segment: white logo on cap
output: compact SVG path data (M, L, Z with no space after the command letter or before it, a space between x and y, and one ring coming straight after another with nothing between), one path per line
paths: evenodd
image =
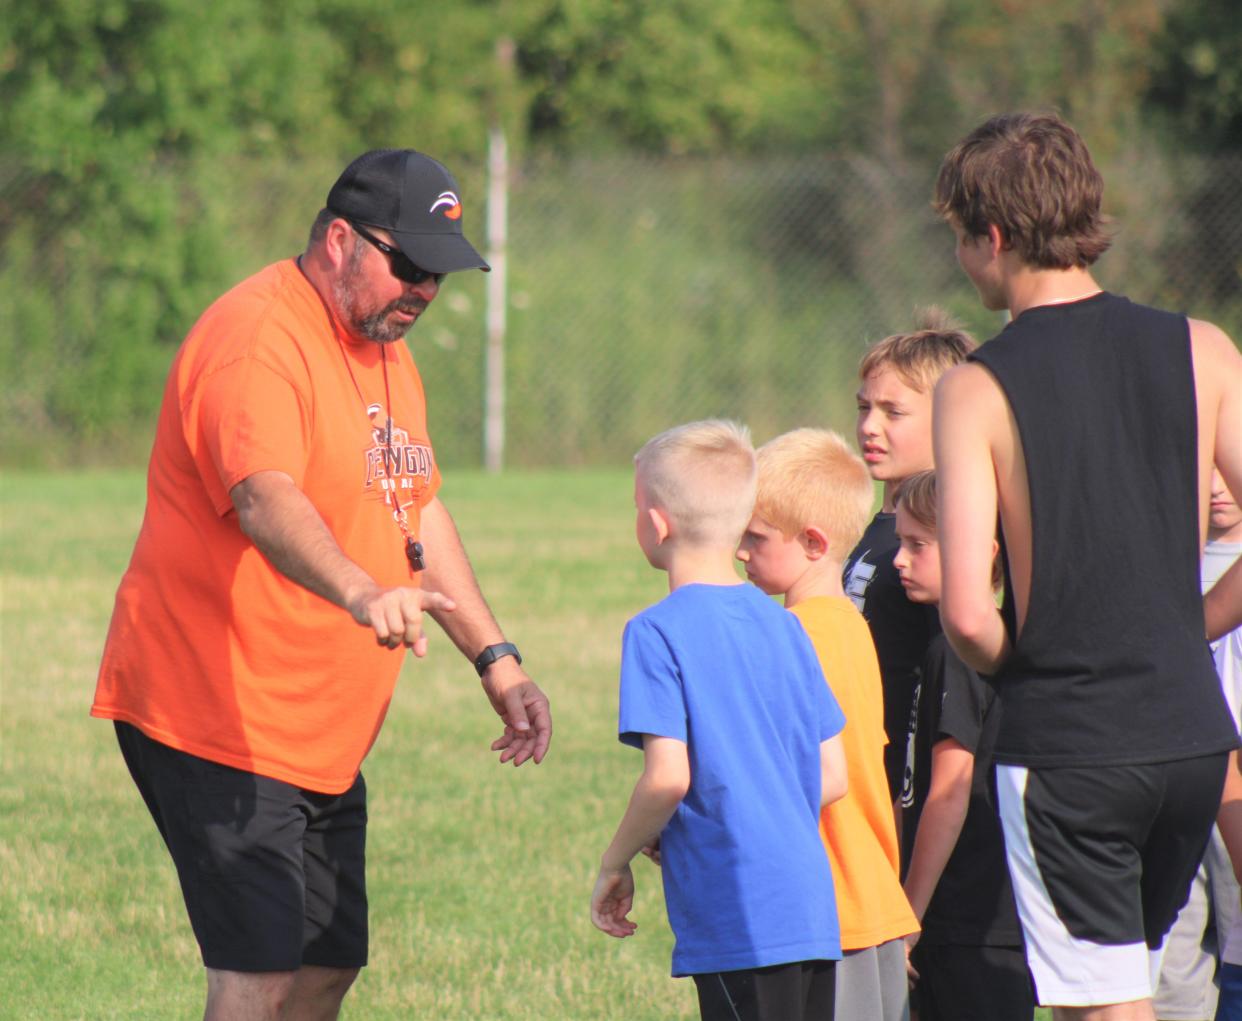
M460 200L453 191L443 191L437 198L430 208L428 213L433 213L442 206L446 206L451 209L460 205Z

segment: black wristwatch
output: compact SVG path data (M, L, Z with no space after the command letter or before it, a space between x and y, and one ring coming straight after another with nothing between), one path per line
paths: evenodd
M522 659L516 645L506 642L491 645L485 648L475 660L474 665L480 678L487 668L498 659L507 656L513 656L521 665Z

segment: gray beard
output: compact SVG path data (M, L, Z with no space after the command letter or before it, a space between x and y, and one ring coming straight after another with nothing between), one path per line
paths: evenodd
M333 293L340 315L351 331L357 335L382 344L400 340L414 324L390 320L391 313L398 310L422 312L427 303L419 299L400 298L378 309L368 310L361 307L357 293L357 281L361 271L360 266L365 242L360 238L355 240L355 244L344 273L333 285Z

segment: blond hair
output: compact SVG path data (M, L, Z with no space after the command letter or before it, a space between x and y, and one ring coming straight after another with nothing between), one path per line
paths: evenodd
M866 352L859 366L859 378L864 381L873 373L885 368L892 368L906 385L922 393L929 392L943 373L955 365L965 361L967 357L977 346L977 342L943 310L935 306L915 310L915 327L913 331L893 334L876 343Z
M755 513L790 538L812 525L822 528L829 537L828 553L834 560L843 561L861 538L871 514L874 501L874 486L866 465L839 434L829 430L801 428L780 435L758 449L758 488Z
M904 510L922 526L933 531L937 531L937 492L936 473L930 469L911 475L901 482L895 493L894 501L896 506ZM1003 582L1003 569L999 554L993 558L991 580L993 590L999 589Z
M638 486L650 504L667 515L677 541L700 547L735 546L748 523L754 504L756 481L756 458L747 427L728 420L703 420L674 427L649 440L634 456Z

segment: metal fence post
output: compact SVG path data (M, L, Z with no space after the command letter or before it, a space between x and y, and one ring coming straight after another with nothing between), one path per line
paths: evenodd
M492 268L487 279L486 323L487 335L484 380L484 467L488 473L498 473L503 467L505 436L505 379L504 375L506 315L508 161L506 137L501 126L495 123L489 132L487 227L488 245L488 260Z

